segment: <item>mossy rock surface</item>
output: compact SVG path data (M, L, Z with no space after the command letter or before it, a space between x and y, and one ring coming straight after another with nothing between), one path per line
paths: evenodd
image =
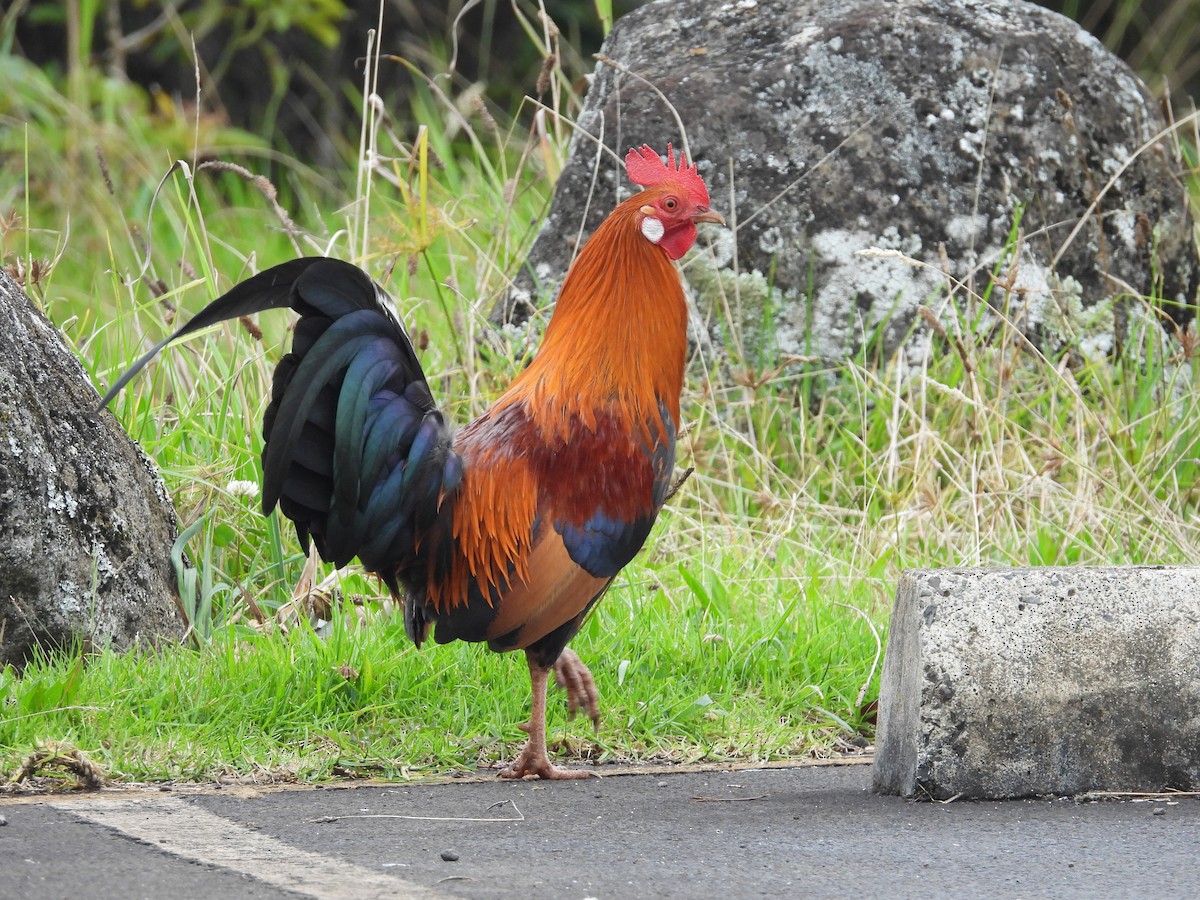
M618 65L598 64L548 220L496 321L517 327L552 299L577 245L628 191L619 161L633 145L683 143L677 116L716 206L736 228L736 252L731 234L708 226L684 268L698 316L716 341L735 328L747 343L746 356L810 355L837 359L856 354L866 342L887 352L903 347L919 357L929 345L928 326L917 314L923 304L945 320L982 298L1049 350L1085 333L1093 350L1104 353L1121 338L1131 297L1152 296L1175 323L1191 318L1200 278L1192 220L1172 140L1157 105L1133 71L1071 20L1017 0L743 0L715 4L701 0L662 0L619 19L602 52ZM975 324L990 329L997 320L986 308Z
M99 396L59 334L14 281L0 271L0 664L22 665L36 646L54 648L78 644L124 650L141 643L180 638L184 629L177 603L177 583L169 552L178 535L175 512L154 466L109 412L96 411Z

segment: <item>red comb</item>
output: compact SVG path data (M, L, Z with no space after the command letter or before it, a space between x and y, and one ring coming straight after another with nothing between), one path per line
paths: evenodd
M672 144L668 143L665 163L649 145L644 145L639 149L631 149L626 156L627 174L634 183L644 187L649 187L667 183L674 183L689 194L695 203L707 207L710 203L706 185L698 173L694 164L688 165L686 157L682 152L676 160Z

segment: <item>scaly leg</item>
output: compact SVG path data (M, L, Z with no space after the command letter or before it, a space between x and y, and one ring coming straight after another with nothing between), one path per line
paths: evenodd
M550 670L535 663L527 654L531 683L531 713L529 722L521 728L529 733L529 738L518 757L511 765L500 772L498 777L513 779L523 778L529 775L536 775L544 779L564 780L594 777L593 773L583 770L571 770L552 765L547 754L545 721L546 691Z

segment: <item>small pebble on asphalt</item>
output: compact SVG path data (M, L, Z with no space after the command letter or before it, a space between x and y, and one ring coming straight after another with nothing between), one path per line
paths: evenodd
M8 821L6 817L2 815L0 815L0 826L4 826L8 824Z
M1158 816L1165 815L1166 811L1165 807L1156 807L1153 811L1153 815Z
M440 856L443 861L452 862L458 861L460 857L458 853L453 850L448 849L441 852Z

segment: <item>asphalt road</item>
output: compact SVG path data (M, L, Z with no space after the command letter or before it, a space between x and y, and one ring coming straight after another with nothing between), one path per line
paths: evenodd
M929 803L873 795L868 764L617 775L580 782L501 782L491 778L451 783L403 783L266 791L247 789L108 790L83 796L0 800L0 898L122 898L319 898L430 897L612 898L893 897L1200 897L1200 798L1180 798Z

